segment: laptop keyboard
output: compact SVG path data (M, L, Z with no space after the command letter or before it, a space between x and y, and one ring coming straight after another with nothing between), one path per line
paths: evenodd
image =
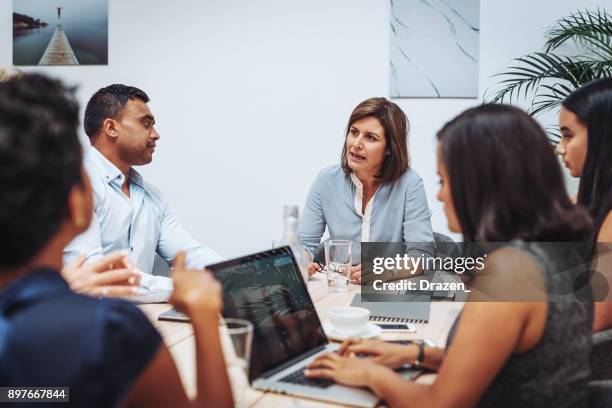
M304 369L300 369L280 379L279 381L289 383L320 388L324 389L329 387L334 384L333 380L319 378L315 378L305 377L303 370Z

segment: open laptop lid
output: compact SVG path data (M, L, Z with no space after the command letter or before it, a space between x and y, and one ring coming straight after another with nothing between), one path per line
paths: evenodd
M262 374L291 360L312 349L328 343L312 301L302 278L297 264L289 247L282 247L207 266L222 284L224 296L224 317L239 318L250 321L254 326L253 342L249 372L249 381L254 381Z

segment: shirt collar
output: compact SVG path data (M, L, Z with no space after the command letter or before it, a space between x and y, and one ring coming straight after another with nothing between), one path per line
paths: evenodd
M108 184L112 184L120 188L123 185L124 177L121 171L96 148L91 146L89 151L91 160L98 170L101 172L104 179ZM131 168L128 177L129 181L143 188L144 184L143 177L135 169Z
M350 175L350 177L352 181L355 186L360 188L363 189L363 185L362 183L357 177L354 172L351 172Z
M144 181L142 175L137 171L133 168L130 169L129 178L130 182L131 182L137 185L142 188L144 188Z
M361 181L357 177L354 172L351 172L350 175L351 180L355 186L355 190L354 203L353 203L355 211L361 216L363 215L362 202L363 204L363 185Z

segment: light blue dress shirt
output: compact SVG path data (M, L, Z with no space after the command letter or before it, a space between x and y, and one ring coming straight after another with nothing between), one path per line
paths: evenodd
M321 169L309 192L299 225L299 237L304 247L312 256L317 248L327 226L331 239L345 239L353 241L353 265L359 264L361 259L361 242L433 243L433 236L430 213L422 180L414 170L408 169L399 179L394 182L381 185L363 210L363 185L354 174L347 175L339 164ZM422 252L428 245L413 245L416 251Z
M84 160L85 168L90 178L94 196L94 212L91 225L87 231L77 237L64 249L64 263L72 261L82 253L86 255L86 262L91 262L114 250L127 250L131 261L142 271L141 288L138 300L145 301L164 301L172 291L172 279L165 277L151 275L153 269L155 252L167 262L171 262L179 251L186 251L187 263L189 267L200 268L223 259L217 253L196 241L183 227L167 204L159 190L144 181L141 175L135 170L131 168L129 175L130 198L120 190L125 178L120 170L94 147L90 147Z

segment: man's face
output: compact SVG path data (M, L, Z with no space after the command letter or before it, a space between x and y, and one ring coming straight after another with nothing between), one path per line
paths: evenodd
M117 129L118 134L117 143L118 152L121 160L130 165L142 165L151 163L157 140L159 140L160 136L155 129L155 119L150 110L147 104L138 98L135 98L128 101L117 121L118 124Z

